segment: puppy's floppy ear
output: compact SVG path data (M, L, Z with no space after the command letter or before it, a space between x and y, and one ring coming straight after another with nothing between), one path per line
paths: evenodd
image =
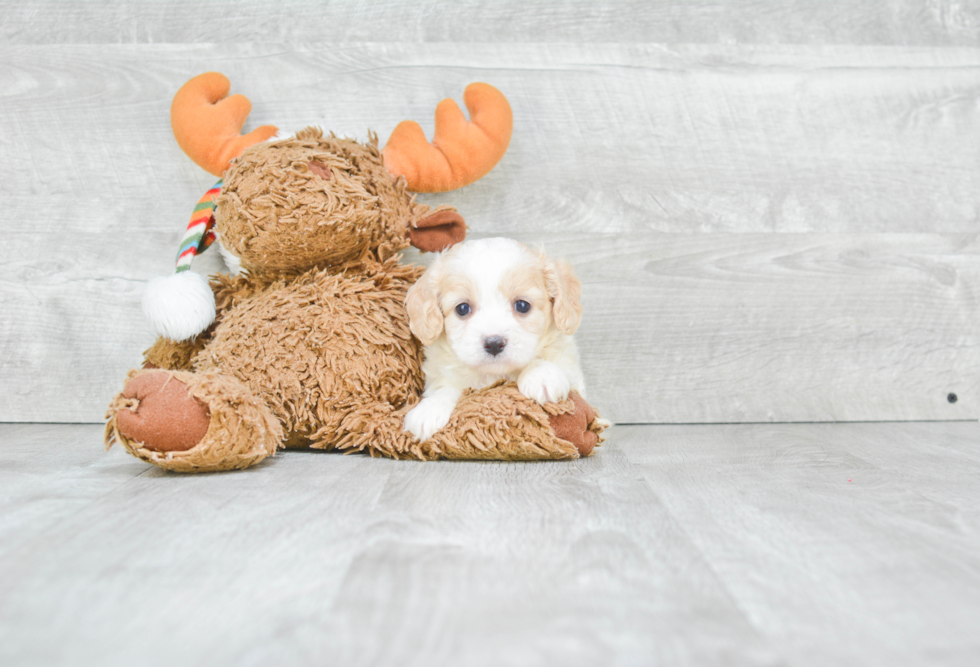
M443 329L443 316L438 301L438 275L441 262L441 256L420 278L408 291L405 302L409 317L409 323L412 333L425 345L429 345L439 337Z
M552 316L557 327L563 332L570 335L576 331L581 321L582 312L581 297L581 282L574 274L572 267L568 262L561 260L552 260L542 255L543 269L549 297L552 301Z

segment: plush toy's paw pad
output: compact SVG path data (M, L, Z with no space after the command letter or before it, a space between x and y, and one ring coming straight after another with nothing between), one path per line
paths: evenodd
M575 445L581 457L590 456L598 441L597 434L589 430L589 426L595 418L595 414L589 403L575 392L569 395L575 406L574 412L550 416L550 424L557 437L570 442Z
M420 442L428 439L447 424L455 406L447 402L425 398L405 415L404 429L414 435Z
M565 372L555 364L546 362L529 369L522 373L518 380L518 389L525 396L541 404L563 401L568 397L570 389L570 383Z
M130 440L142 443L146 448L158 451L185 451L191 449L203 439L210 425L210 413L207 407L189 394L187 385L175 378L167 370L139 373L127 383L122 394L130 403L130 407L120 409L116 415L117 428L122 435Z

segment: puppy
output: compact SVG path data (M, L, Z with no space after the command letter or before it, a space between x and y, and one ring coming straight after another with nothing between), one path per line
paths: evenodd
M570 390L586 395L573 334L581 322L581 285L567 262L552 260L511 239L493 238L463 242L440 254L406 296L411 331L424 344L425 387L422 400L406 415L404 428L423 442L446 425L464 388L485 388L499 380L516 381L522 394L541 403L565 400Z

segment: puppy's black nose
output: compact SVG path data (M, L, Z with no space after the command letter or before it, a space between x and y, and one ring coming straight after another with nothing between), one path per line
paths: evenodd
M497 336L492 336L485 339L484 346L485 350L492 356L497 356L502 352L506 345L506 341L503 337Z

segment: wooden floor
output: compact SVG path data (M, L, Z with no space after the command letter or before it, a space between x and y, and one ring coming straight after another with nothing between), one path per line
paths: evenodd
M0 665L648 665L980 665L980 424L953 423L666 426L617 426L596 456L580 462L524 464L400 462L322 453L290 452L243 473L195 476L166 474L116 450L103 454L99 425L0 425Z

